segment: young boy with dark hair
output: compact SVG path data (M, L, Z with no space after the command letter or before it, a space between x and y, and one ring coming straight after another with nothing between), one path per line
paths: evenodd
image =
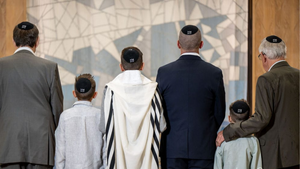
M97 96L97 92L95 92L96 84L94 80L92 75L88 74L84 74L75 78L75 82L73 94L79 100L74 103L72 108L65 110L60 117L58 128L55 132L56 140L56 146L55 163L56 169L67 169L84 168L95 169L104 168L102 160L102 150L104 143L103 139L103 135L105 132L105 126L101 121L101 116L100 109L93 107L91 101Z
M223 142L221 146L217 148L215 155L214 169L262 169L262 163L260 147L259 142L257 138L253 136L242 138L229 142ZM241 99L234 102L229 106L230 114L228 117L230 123L239 123L248 119L250 115L250 108L248 104L245 100Z

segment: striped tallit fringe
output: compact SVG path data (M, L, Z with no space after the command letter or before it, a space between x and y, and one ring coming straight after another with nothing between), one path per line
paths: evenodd
M159 167L159 143L160 129L159 120L158 120L160 116L161 112L161 107L160 98L158 101L158 97L159 99L160 97L158 93L159 92L156 92L152 100L151 106L152 106L151 114L150 118L151 122L151 125L153 129L153 142L152 140L151 150L152 154L157 166L158 169Z
M110 110L106 127L106 141L108 146L107 151L107 167L110 169L114 169L116 168L115 163L115 151L114 134L114 118L113 101L113 91L111 91L111 97Z

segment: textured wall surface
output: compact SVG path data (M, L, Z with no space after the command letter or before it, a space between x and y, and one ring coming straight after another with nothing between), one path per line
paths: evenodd
M75 76L87 72L94 75L98 86L99 97L94 101L94 105L101 106L102 92L105 84L121 72L119 69L120 53L122 49L128 46L136 46L141 49L144 54L145 67L143 73L154 81L159 67L180 58L180 52L176 45L179 31L184 25L191 24L198 26L203 35L204 46L200 51L200 55L204 60L213 64L223 70L224 80L226 87L227 105L237 99L246 98L247 64L248 0L58 0L27 0L27 14L28 20L36 24L39 28L41 41L37 52L38 56L57 62L59 66L65 99L65 108L70 107L74 101L72 94L74 80Z
M265 73L261 62L257 57L259 53L258 49L262 39L268 36L272 35L276 35L283 39L287 47L287 56L286 61L293 67L300 69L300 49L299 36L300 29L299 25L300 17L300 4L299 0L291 0L287 1L277 0L253 0L252 4L253 10L253 29L252 54L253 52L252 61L252 103L256 103L255 102L255 97L256 83L259 76ZM254 112L254 104L252 104L252 109Z
M1 36L0 45L0 57L8 56L13 54L16 49L12 40L13 38L13 30L16 24L26 20L26 0L0 0L0 38Z

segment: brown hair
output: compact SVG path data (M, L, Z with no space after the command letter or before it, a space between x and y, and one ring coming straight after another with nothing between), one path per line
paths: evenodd
M18 29L18 25L16 25L13 31L13 39L16 44L17 47L27 46L34 47L38 38L39 32L36 26L33 23L33 28L29 30L23 30L19 28Z
M138 48L134 47L131 46L131 47L124 48L121 53L121 63L124 69L127 70L139 70L141 67L143 63L143 54ZM132 63L129 63L125 60L123 56L125 51L129 50L127 49L132 49L136 50L139 54L139 57L136 62Z
M75 80L74 89L77 97L79 101L80 100L91 100L95 92L96 84L94 80L92 75L90 74L82 74L75 78ZM85 93L80 93L76 88L76 84L79 79L82 79L80 78L85 78L89 80L90 80L91 84L91 87L89 91Z

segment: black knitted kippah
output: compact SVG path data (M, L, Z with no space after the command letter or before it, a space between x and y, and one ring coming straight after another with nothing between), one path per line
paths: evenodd
M131 63L133 63L137 61L139 57L139 55L138 51L134 50L136 49L130 48L126 50L123 54L123 58L124 58L126 62Z
M181 32L187 35L193 35L194 34L199 30L196 26L192 25L188 25L184 26L181 30Z
M91 83L89 79L85 78L81 78L76 82L75 86L78 92L80 93L84 93L88 92L91 88Z
M20 22L22 23L18 24L18 28L24 30L28 30L33 29L34 25L32 23L28 22Z
M282 39L274 35L270 35L272 36L268 36L266 39L268 42L273 43L279 43L283 40Z
M235 102L232 106L233 111L238 114L242 114L250 110L250 108L246 102L242 101L239 101Z

